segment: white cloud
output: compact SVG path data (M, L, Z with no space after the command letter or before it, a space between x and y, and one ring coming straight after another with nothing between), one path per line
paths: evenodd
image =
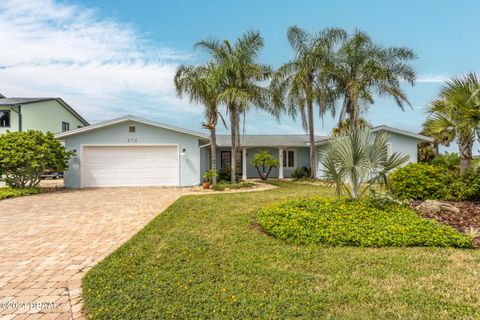
M173 77L177 65L191 58L188 54L152 43L140 34L133 26L115 21L101 18L95 10L74 5L57 3L53 0L1 0L0 5L0 83L0 93L9 96L55 96L62 97L88 119L93 122L128 113L160 120L172 117L171 110L201 114L201 109L177 98L173 85Z
M423 75L419 75L417 78L416 82L423 83L442 83L449 80L451 77L445 74L425 74Z

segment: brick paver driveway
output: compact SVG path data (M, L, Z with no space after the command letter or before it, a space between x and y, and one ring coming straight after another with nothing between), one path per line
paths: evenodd
M127 240L159 213L188 191L174 188L108 188L57 192L0 201L0 319L71 319L81 318L81 279L88 269Z

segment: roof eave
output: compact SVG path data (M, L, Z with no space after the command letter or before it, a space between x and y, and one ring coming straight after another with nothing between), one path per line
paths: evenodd
M206 135L190 130L168 125L166 125L156 122L132 116L126 116L118 118L83 127L75 129L65 132L55 134L56 139L61 139L70 136L94 130L129 121L137 122L170 130L175 131L194 136L198 137L202 139L210 141L210 138Z
M404 130L387 126L383 125L381 126L373 127L372 132L381 131L385 131L395 133L401 135L407 136L414 139L425 142L433 142L434 140L430 137L425 136L420 134L418 134Z
M0 104L2 106L6 106L11 107L21 105L25 105L34 103L52 101L56 101L59 103L73 115L85 126L89 125L88 121L87 121L77 112L67 103L62 99L60 98L41 98L34 100L15 103L6 103Z
M58 102L70 112L85 126L89 126L89 122L87 121L67 103L62 99L60 98L56 98L53 100L56 100Z

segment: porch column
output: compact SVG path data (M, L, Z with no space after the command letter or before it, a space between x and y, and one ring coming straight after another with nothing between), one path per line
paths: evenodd
M247 179L247 150L246 148L242 148L242 179L245 180Z
M283 148L279 148L278 159L279 157L279 179L283 179L284 178L283 171Z

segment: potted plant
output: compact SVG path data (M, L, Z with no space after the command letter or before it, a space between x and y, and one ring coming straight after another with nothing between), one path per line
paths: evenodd
M217 176L217 172L214 170L209 170L204 173L203 178L204 182L203 183L203 188L205 189L209 189L211 183L213 179L213 178Z

